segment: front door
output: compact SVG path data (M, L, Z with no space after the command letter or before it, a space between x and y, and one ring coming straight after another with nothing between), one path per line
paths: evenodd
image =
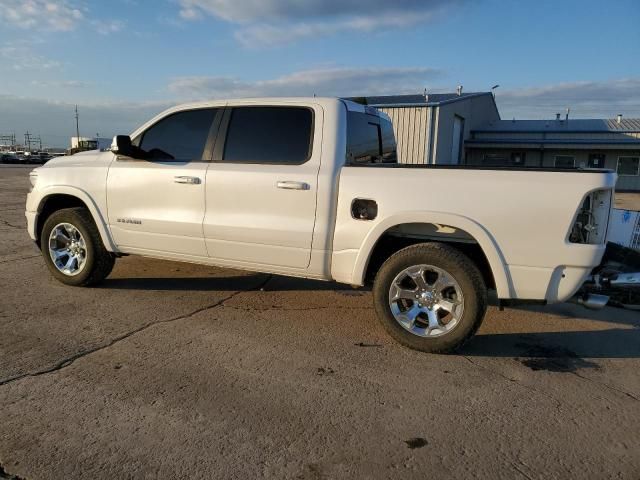
M114 241L122 251L143 251L207 257L202 229L205 207L206 170L209 164L204 154L209 136L213 135L212 124L218 110L210 108L184 111L169 115L153 125L134 140L149 158L145 160L119 156L112 163L108 173L107 192L108 218Z
M275 105L271 106L240 106L227 109L220 130L219 140L216 144L213 162L207 172L206 187L206 213L204 223L204 233L209 257L241 265L269 265L294 269L305 269L309 266L316 208L317 180L321 156L322 108L311 105L307 107Z

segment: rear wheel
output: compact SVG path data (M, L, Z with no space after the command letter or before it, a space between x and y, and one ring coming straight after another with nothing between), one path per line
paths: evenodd
M41 232L40 244L42 253L48 268L56 279L65 284L75 286L91 286L99 283L107 277L113 268L115 261L114 256L106 250L94 221L87 209L78 207L59 210L51 214L46 221Z
M487 293L482 276L473 262L461 252L444 244L426 243L411 246L399 251L388 259L378 272L374 285L374 299L377 316L389 334L403 345L416 350L437 353L451 352L459 348L471 338L480 326L486 311Z

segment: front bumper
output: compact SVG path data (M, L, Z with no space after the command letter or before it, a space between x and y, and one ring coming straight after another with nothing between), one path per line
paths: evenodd
M36 229L38 213L34 212L26 211L25 214L27 221L27 230L30 237L33 241L37 241Z

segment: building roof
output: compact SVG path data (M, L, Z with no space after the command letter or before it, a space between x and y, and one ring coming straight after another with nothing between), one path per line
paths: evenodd
M615 119L570 119L568 121L564 119L558 120L501 120L495 121L480 129L475 130L475 132L498 133L538 133L542 132L565 133L606 133L610 132L619 133L633 133L640 132L640 118L622 118L620 122Z
M356 97L348 98L350 100L367 105L376 106L436 106L441 104L454 102L467 99L478 96L487 95L492 95L492 92L469 92L459 94L455 93L412 94L404 95L376 96Z
M620 140L607 140L587 139L583 140L575 139L562 140L510 139L473 139L465 140L465 147L477 149L503 149L507 148L512 149L563 149L574 150L578 149L601 150L632 150L636 151L640 149L640 139Z

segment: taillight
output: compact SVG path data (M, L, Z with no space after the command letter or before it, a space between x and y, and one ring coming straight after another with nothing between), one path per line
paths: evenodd
M573 243L588 244L603 244L606 239L607 229L611 206L612 194L612 190L597 190L590 193L586 196L578 211L573 225L569 235L569 241Z

